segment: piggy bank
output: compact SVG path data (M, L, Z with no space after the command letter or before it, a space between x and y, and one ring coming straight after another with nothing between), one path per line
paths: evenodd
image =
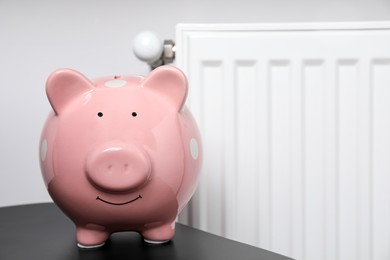
M200 134L193 118L185 103L187 92L187 79L180 70L171 66L162 66L152 71L147 77L135 76L122 76L104 77L94 80L90 80L77 71L66 69L57 70L50 75L46 84L46 92L53 110L49 115L44 126L40 141L40 164L43 178L49 193L55 203L76 225L76 238L78 246L84 248L91 248L103 245L113 232L126 231L137 231L147 243L162 243L172 239L175 231L175 219L194 193L198 180L202 154Z

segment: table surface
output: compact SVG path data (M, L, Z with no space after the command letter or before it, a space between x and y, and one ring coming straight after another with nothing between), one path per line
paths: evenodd
M227 239L177 223L176 228L176 234L173 240L168 243L160 245L153 245L145 243L139 234L135 232L121 232L113 234L103 247L96 249L79 249L76 245L74 224L53 204L49 203L6 207L0 208L0 259L5 260L39 259L44 260L92 259L96 260L107 259L167 259L172 260L181 259L190 260L195 259L206 260L210 259L219 260L239 259L244 260L248 259L269 260L283 260L292 259L265 250Z

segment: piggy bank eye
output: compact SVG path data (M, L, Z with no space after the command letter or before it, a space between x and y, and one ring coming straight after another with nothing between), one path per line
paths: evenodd
M132 116L135 117L137 116L137 113L136 112L132 112Z
M103 113L101 112L99 112L97 113L98 117L103 117Z

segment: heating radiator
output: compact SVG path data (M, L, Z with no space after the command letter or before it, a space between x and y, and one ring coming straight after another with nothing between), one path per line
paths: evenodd
M299 259L342 260L390 260L390 22L370 23L302 24L259 24L211 25L178 24L176 31L176 65L185 71L189 78L190 90L188 104L199 124L204 144L204 163L199 187L190 204L180 216L181 222L213 233Z

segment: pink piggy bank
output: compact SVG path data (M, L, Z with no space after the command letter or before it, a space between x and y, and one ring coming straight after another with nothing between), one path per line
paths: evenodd
M168 241L174 237L175 219L194 193L198 180L202 154L200 134L191 113L184 105L187 94L187 79L180 70L171 66L162 66L151 72L147 77L135 76L122 76L106 77L91 81L78 72L67 69L60 69L51 74L47 81L46 88L47 96L54 111L49 116L44 126L40 142L40 162L42 174L50 195L59 208L76 224L76 239L79 247L90 248L102 246L113 232L124 231L135 231L140 233L146 242L161 243Z

